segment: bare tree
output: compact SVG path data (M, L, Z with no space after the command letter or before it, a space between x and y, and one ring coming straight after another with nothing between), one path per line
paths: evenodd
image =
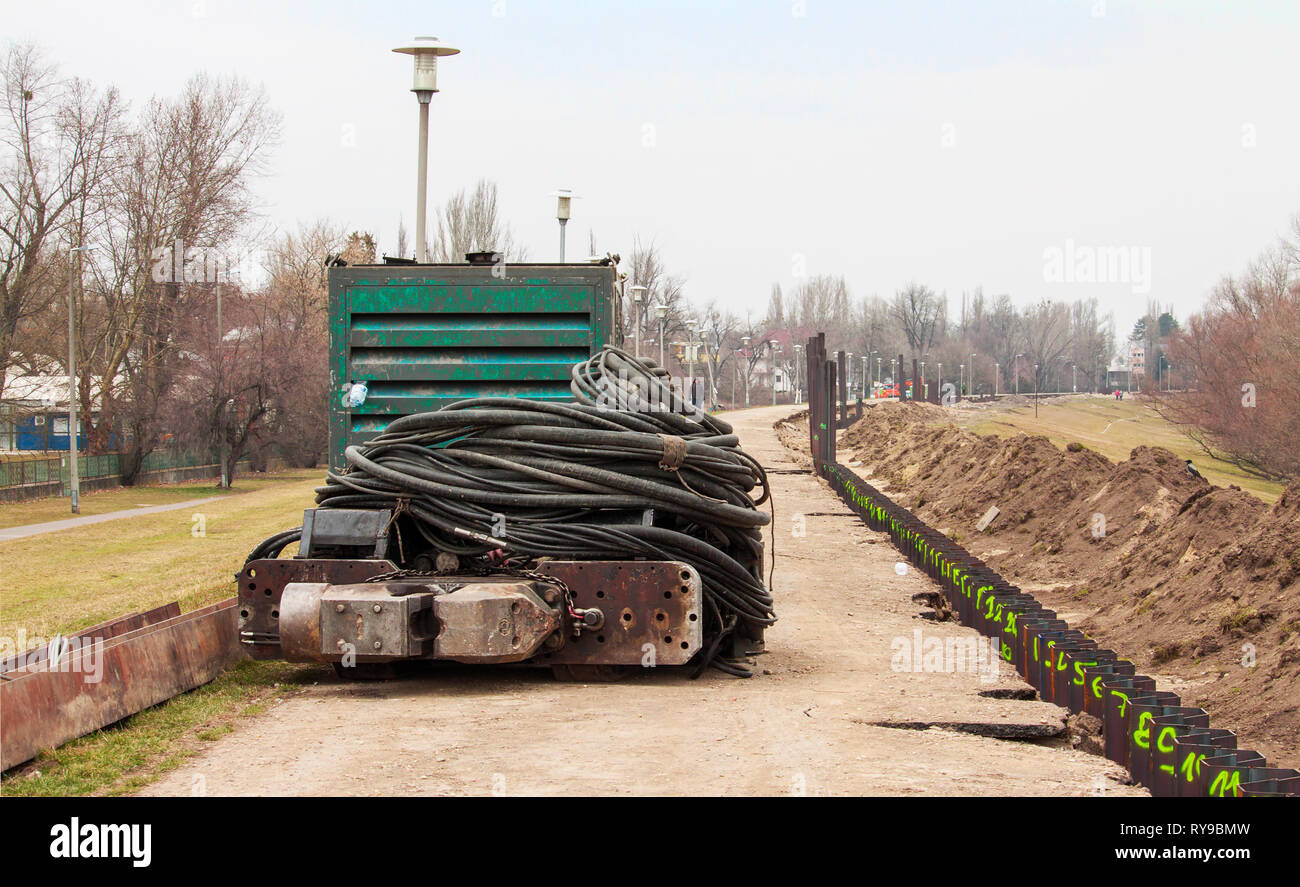
M1024 354L1035 366L1035 383L1039 390L1043 390L1047 379L1057 371L1057 363L1063 359L1070 347L1070 314L1068 305L1047 300L1042 301L1024 311L1023 322L1026 345Z
M0 163L0 394L4 389L20 324L49 307L56 296L58 284L66 282L67 247L82 244L104 180L114 172L123 106L115 88L98 91L81 79L61 80L55 67L45 62L39 50L30 45L11 45L3 59L4 109L0 116L0 142L6 155Z
M943 299L927 286L913 283L896 292L892 308L895 318L912 354L917 357L929 351L941 329L945 311Z
M146 455L156 447L165 428L159 414L182 367L180 329L219 281L239 238L256 216L251 183L264 172L269 152L278 139L280 115L270 108L264 92L236 79L215 79L200 74L190 80L178 98L151 100L136 128L127 162L113 180L96 260L97 296L102 302L103 327L99 332L100 349L91 355L103 388L101 402L107 425L120 425L123 435L121 465L124 482L131 484Z
M463 262L468 252L499 252L510 262L519 262L526 258L527 251L515 241L510 226L501 220L498 208L498 189L496 183L486 179L480 179L472 192L462 190L451 197L437 214L436 242L428 253L440 262Z
M658 334L657 305L666 307L664 331L666 337L683 334L686 330L685 321L695 313L684 296L685 276L668 272L659 249L653 240L646 242L634 236L633 247L623 265L628 276L623 291L622 315L625 339L631 337L635 318L632 286L643 286L642 318L643 330L653 329Z
M1292 235L1264 253L1240 276L1225 278L1215 289L1205 310L1189 319L1186 330L1173 333L1171 347L1175 375L1184 390L1167 393L1154 392L1160 411L1183 428L1207 453L1226 460L1257 476L1284 478L1300 476L1300 400L1294 380L1300 375L1300 214L1293 220Z
M400 258L408 258L408 236L404 221L399 216L399 222L396 237L396 251L395 255Z
M267 392L273 407L264 415L264 435L254 441L260 447L273 448L291 465L314 468L323 458L328 445L328 421L330 400L339 394L330 386L327 260L336 254L350 264L366 264L375 260L375 242L368 233L354 232L345 236L342 228L323 220L281 235L268 254L267 270L269 279L258 314L264 327L258 353L269 371L282 372L291 368L294 379ZM238 428L227 430L232 436L238 433Z

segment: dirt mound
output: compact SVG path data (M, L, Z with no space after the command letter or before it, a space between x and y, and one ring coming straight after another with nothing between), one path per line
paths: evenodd
M1272 508L1238 488L1216 488L1190 474L1180 458L1164 448L1140 446L1118 464L1075 443L1063 450L1042 436L984 437L948 424L940 407L882 402L842 435L840 459L862 462L861 472L897 500L1101 641L1173 686L1189 702L1210 709L1217 725L1239 730L1241 743L1294 767L1300 760L1300 482L1292 485ZM983 533L976 527L994 505L999 511Z

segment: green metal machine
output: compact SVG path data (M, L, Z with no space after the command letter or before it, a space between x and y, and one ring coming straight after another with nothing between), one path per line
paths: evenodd
M395 419L473 397L517 397L538 400L570 400L571 367L609 344L620 344L617 268L610 264L499 264L396 264L330 267L331 378L330 465L341 470L345 448L373 438ZM346 406L345 395L354 382L364 382L368 390L363 404Z

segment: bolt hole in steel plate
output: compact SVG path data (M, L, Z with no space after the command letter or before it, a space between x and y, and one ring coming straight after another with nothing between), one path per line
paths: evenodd
M653 662L657 665L683 665L699 651L703 643L702 596L699 575L691 566L678 562L637 561L633 562L592 561L578 562L553 561L540 564L539 570L564 581L573 592L575 607L584 608L598 607L605 615L607 628L599 635L585 631L579 639L568 638L564 648L546 655L542 661L548 664L574 664L643 665L648 649L654 651Z
M294 582L321 582L335 584L360 583L371 577L393 571L397 566L386 560L305 559L283 558L255 561L244 569L238 580L239 624L240 637L249 656L255 659L278 659L283 655L278 641L280 599L285 585Z

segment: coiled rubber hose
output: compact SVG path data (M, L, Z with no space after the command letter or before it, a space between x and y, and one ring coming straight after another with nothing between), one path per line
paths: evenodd
M396 508L397 551L437 549L473 558L503 547L511 558L633 559L674 560L692 564L701 576L705 599L705 651L701 661L733 674L748 675L742 667L717 657L722 642L743 620L763 626L775 621L772 598L763 581L761 528L771 519L757 508L770 498L762 465L741 450L729 424L686 404L659 367L616 348L606 348L572 370L573 403L485 397L461 401L434 412L398 418L367 444L346 448L347 467L316 490L321 508ZM259 545L268 550L288 533Z

